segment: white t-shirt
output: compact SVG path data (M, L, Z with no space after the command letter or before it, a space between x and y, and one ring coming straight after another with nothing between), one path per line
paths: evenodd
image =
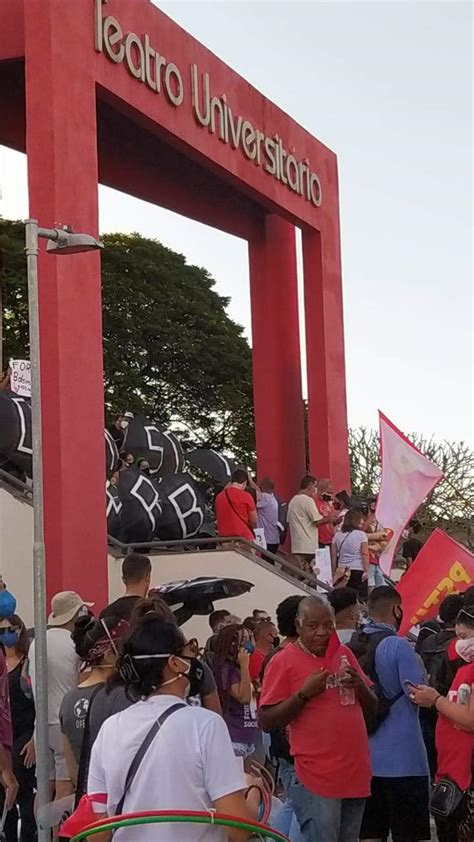
M59 724L59 713L62 701L67 692L77 686L80 664L80 660L76 653L70 630L62 628L50 628L47 632L48 693L48 725ZM32 680L33 692L35 687L35 641L33 640L29 653L30 671Z
M306 494L301 493L294 496L291 500L288 506L288 524L290 529L291 543L291 552L298 554L309 554L314 555L319 543L319 539L317 523L322 517L318 510L314 499Z
M222 717L203 708L187 706L171 714L159 731L144 757L124 802L123 813L152 810L207 810L219 798L244 789L245 784L242 771L234 754L227 728ZM107 794L107 814L113 816L123 794L128 770L143 740L153 724L166 709L179 701L175 696L159 695L137 703L105 721L93 746L88 779L88 794ZM117 830L113 838L132 842L154 842L158 839L164 842L223 842L227 839L225 829L206 825L178 823L177 824L141 825Z
M337 554L337 564L346 567L348 567L352 570L364 570L361 546L368 543L368 534L361 530L353 530L350 532L337 532L334 537L332 543L336 546Z

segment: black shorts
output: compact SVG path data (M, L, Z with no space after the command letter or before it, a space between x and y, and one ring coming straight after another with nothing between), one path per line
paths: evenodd
M396 778L372 777L371 795L366 803L360 835L360 840L371 839L387 839L391 831L393 842L420 842L431 839L429 812L429 777L404 777Z

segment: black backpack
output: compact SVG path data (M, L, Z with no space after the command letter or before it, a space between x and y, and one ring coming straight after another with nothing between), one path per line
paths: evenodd
M374 718L366 723L369 735L375 733L383 721L387 718L393 705L404 696L403 688L397 695L390 699L385 695L378 678L375 666L375 655L378 645L387 637L391 636L395 633L387 629L367 635L363 630L354 632L348 645L356 657L364 673L369 677L373 684L373 689L377 697L377 707Z
M450 633L445 631L442 631L427 638L421 645L419 649L419 653L423 661L426 670L429 676L429 681L430 685L443 695L447 695L453 676L452 672L455 674L457 663L452 671L449 670L450 665L447 654L447 650L451 640L455 638L454 632Z

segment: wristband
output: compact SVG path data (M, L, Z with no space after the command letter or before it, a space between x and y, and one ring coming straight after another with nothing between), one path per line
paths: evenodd
M307 696L304 692L300 690L297 694L298 699L304 703L305 704L306 704L311 700L309 696Z
M441 699L442 695L443 694L438 693L438 694L435 699L433 703L433 706L436 711L437 709L437 703L440 697Z

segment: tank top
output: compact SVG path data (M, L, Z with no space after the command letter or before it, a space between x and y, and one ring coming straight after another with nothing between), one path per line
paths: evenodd
M29 740L33 734L35 718L35 709L32 691L30 686L22 673L25 660L24 658L15 668L8 673L10 701L13 731L13 739L15 740L22 736L26 736Z

